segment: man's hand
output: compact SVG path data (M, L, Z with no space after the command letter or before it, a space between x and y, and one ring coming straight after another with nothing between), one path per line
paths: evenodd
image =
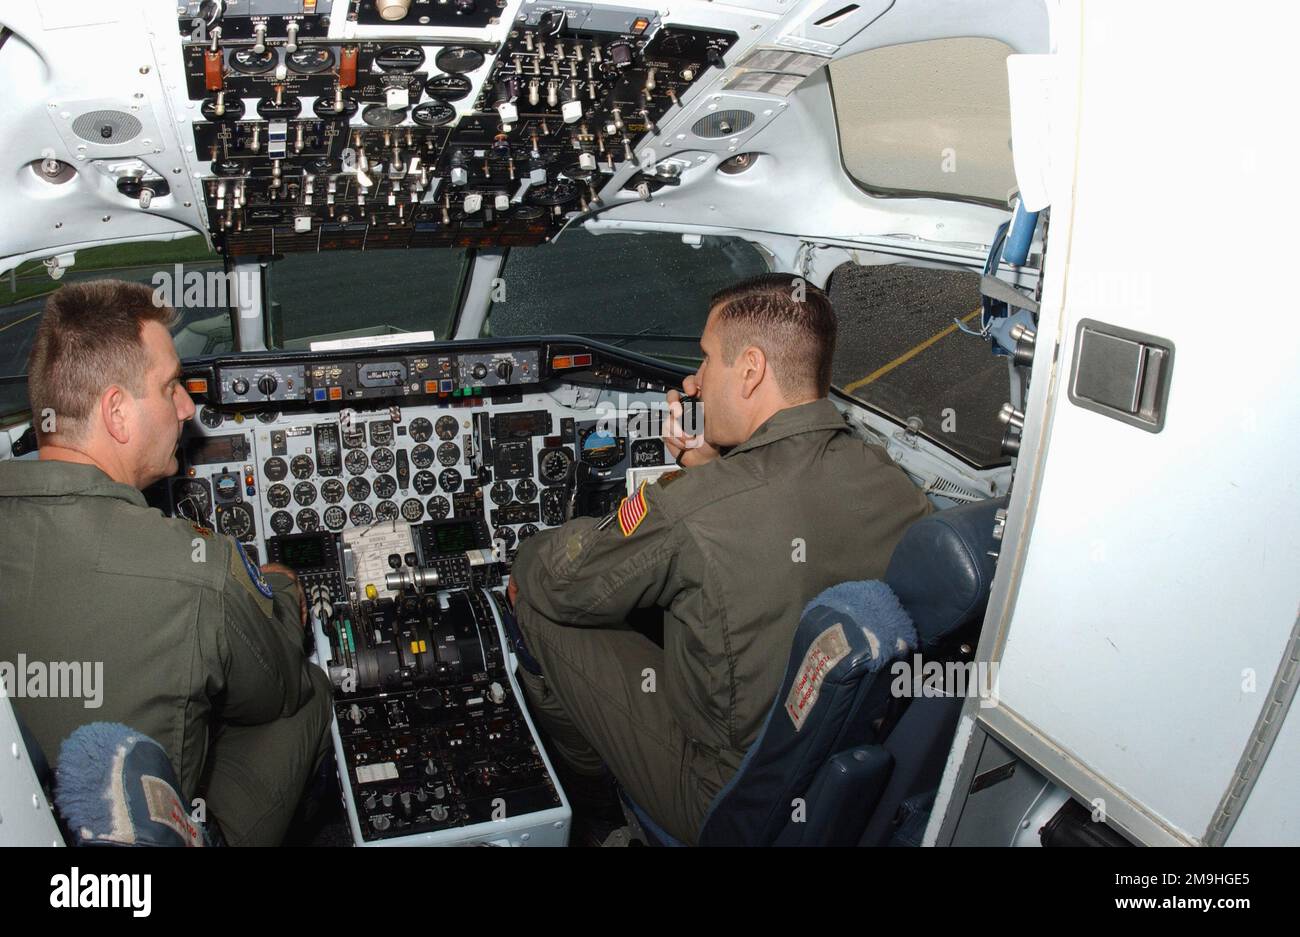
M515 607L519 591L516 577L512 575L508 584L507 591L507 597L512 609Z
M664 430L664 442L671 456L683 467L691 467L704 464L718 457L719 450L707 443L702 435L687 435L682 427L683 415L682 395L677 390L669 390L666 396L669 413ZM683 387L688 395L694 397L698 393L699 385L696 377L692 375L684 380Z
M308 608L304 593L295 571L289 567L278 563L268 563L259 567L263 573L278 573L286 576L293 581L298 595L300 608L301 625L305 628L308 620Z

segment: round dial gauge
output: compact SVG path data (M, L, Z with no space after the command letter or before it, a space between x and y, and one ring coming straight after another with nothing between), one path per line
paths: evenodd
M285 63L289 71L299 74L315 74L330 68L334 62L334 56L332 50L326 47L299 47L296 51L286 54Z
M272 70L278 63L278 57L275 51L269 48L259 53L250 48L233 51L228 58L231 69L241 74L250 75L263 74Z
M537 496L538 490L536 484L530 479L523 479L516 484L515 493L515 498L522 503L528 503L534 500Z
M414 442L421 443L425 442L431 438L433 431L432 423L426 418L420 417L411 421L408 428L408 432L409 436Z
M199 479L185 479L177 482L173 489L173 501L177 514L193 521L207 523L211 510L211 497L207 484Z
M498 481L492 485L489 491L489 496L493 503L499 505L503 505L507 503L511 500L513 494L509 483L505 481Z
M343 482L337 479L329 479L321 484L321 495L326 502L332 504L336 504L342 500L345 494L345 487Z
M537 533L539 529L535 524L529 523L521 526L518 530L518 539L521 542Z
M290 490L286 485L280 484L274 484L267 489L266 494L267 500L273 507L280 508L287 506L290 502L291 498L291 494Z
M297 525L302 532L309 533L317 531L320 525L320 518L316 511L310 508L304 508L297 513L296 518Z
M493 539L503 541L505 545L505 549L509 550L513 548L516 542L516 535L513 529L503 526L496 528L493 532Z
M199 415L200 422L204 425L210 428L216 428L221 426L224 421L224 415L219 411L205 405L201 409Z
M446 101L454 101L462 99L469 95L472 89L472 82L467 76L456 74L432 75L425 83L425 92L431 97Z
M332 531L337 531L342 529L346 524L348 519L347 514L342 507L336 505L332 505L324 511L323 518L325 526Z
M435 127L444 125L452 121L456 116L455 108L450 104L441 100L432 100L417 105L411 113L412 120L418 125L426 127Z
M299 505L304 506L310 505L315 501L317 492L315 487L309 480L296 484L293 490L293 495L294 499Z
M422 496L427 496L436 490L436 479L432 472L428 471L418 471L412 481L413 486L416 493Z
M248 506L243 501L224 506L218 513L218 528L221 533L232 536L241 541L247 541L252 539L254 534L253 516Z
M543 217L544 213L541 209L523 203L519 203L513 207L512 213L515 218L522 221L534 221Z
M424 62L424 52L418 45L389 45L379 51L374 60L381 70L392 72L411 72L419 68Z
M371 486L369 482L366 478L358 476L349 480L346 487L348 495L353 501L364 501L370 496L371 490Z
M413 448L411 452L411 462L419 469L427 468L433 464L434 458L434 451L429 445L421 443Z
M224 109L221 114L217 114L217 97L206 98L201 104L200 111L205 120L226 124L235 122L243 118L246 109L242 98L236 97L232 99L227 99L224 103Z
M353 449L346 454L344 461L345 467L350 474L359 475L365 472L369 467L370 461L367 455L364 451L357 449Z
M397 506L392 500L385 500L376 505L375 512L376 518L381 521L389 521L397 518L399 511Z
M400 511L403 519L411 523L419 521L424 512L424 505L418 498L409 498L402 503Z
M601 430L596 427L592 427L579 434L579 446L582 461L590 465L605 468L615 465L623 458L624 444L622 438Z
M443 491L449 492L456 492L460 487L463 476L455 469L449 468L442 471L438 477L439 484Z
M365 123L371 126L385 128L393 127L401 124L407 114L407 109L391 110L384 104L375 103L367 106L362 113L362 118Z
M373 485L375 496L381 499L387 499L392 497L397 490L397 484L394 478L390 475L378 475L374 480Z
M542 455L539 464L539 472L544 481L555 483L562 481L567 478L572 461L567 452L560 449L554 449L546 452Z
M278 419L280 415L279 411L269 410L257 411L256 417L259 422L266 424L274 423Z
M387 448L379 448L374 450L371 456L371 463L376 472L382 473L387 472L393 467L395 458L392 450Z
M473 71L482 65L484 61L483 53L467 47L447 47L440 50L435 57L435 64L441 71L452 74L461 74Z
M314 468L313 460L308 456L304 455L294 456L290 463L290 470L294 477L300 479L307 479L313 474Z
M577 196L577 187L571 182L560 180L531 188L526 198L534 205L551 206L559 206L575 200Z
M564 523L565 508L561 489L552 488L541 493L541 517L543 522L549 526L554 526Z
M357 449L365 446L366 436L364 425L360 425L352 421L346 422L341 420L340 426L342 442L345 449Z
M447 498L440 495L430 498L427 504L427 509L431 518L436 519L442 519L446 518L450 510L450 504Z
M450 440L455 438L459 429L459 425L458 421L454 416L446 415L439 418L435 425L435 431L439 439L444 440Z
M349 519L354 526L365 526L369 524L373 521L373 512L369 505L362 503L353 505L349 512Z
M291 532L293 528L294 522L293 517L286 511L281 510L273 513L270 518L270 525L274 533L282 536Z
M325 120L350 120L358 110L358 101L346 96L341 99L342 109L336 109L336 101L332 93L318 96L313 105L313 111L318 118Z
M333 95L322 95L312 102L312 112L323 121L350 121L356 112L356 102L349 97L344 96L342 100L343 107L340 111L334 108L336 102ZM321 172L327 172L334 169L333 166L328 166Z
M437 456L439 463L444 466L455 466L460 460L460 451L458 446L453 442L444 442L438 447Z

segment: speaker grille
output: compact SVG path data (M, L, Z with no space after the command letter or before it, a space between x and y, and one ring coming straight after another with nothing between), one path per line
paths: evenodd
M107 145L124 143L133 139L141 132L142 126L140 120L128 113L115 110L96 110L81 115L72 122L72 130L81 139L98 144Z
M742 132L753 123L754 113L741 109L731 109L716 112L700 119L692 126L692 131L695 135L703 138L714 139L726 137Z

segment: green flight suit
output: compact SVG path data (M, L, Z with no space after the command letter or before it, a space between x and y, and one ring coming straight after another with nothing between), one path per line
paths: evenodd
M579 774L597 774L603 760L631 796L676 838L694 843L708 805L737 769L773 704L786 667L794 632L806 602L836 582L882 578L894 547L908 526L931 510L924 495L881 449L852 437L840 412L825 398L780 411L722 457L643 488L645 511L621 511L608 523L582 517L523 542L512 571L519 588L516 612L527 646L542 667L543 679L519 673L558 756ZM664 609L663 649L624 624L634 608Z
M12 702L53 764L61 743L77 726L96 721L120 722L155 739L169 753L187 803L199 795L231 844L277 844L283 837L308 780L328 748L332 696L327 676L305 658L297 592L288 576L260 573L233 539L149 508L139 489L113 481L96 467L65 462L20 460L0 462L0 661L90 662L103 664L98 707L82 687L81 698L19 697Z

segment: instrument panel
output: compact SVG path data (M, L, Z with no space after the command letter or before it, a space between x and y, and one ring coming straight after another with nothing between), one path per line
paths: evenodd
M508 30L485 30L500 23L504 0L321 0L315 3L193 0L177 8L186 97L198 118L193 123L193 150L204 167L202 185L213 242L228 255L331 249L534 245L549 239L569 214L600 204L598 192L621 166L637 159L636 147L710 68L726 68L724 56L738 38L735 33L664 24L657 10L552 2L525 5ZM353 38L358 28L389 25L480 27L482 36Z
M663 389L676 383L666 372L635 377L632 370L567 346L533 345L483 348L391 350L230 359L187 370L186 385L204 396L181 445L181 473L166 483L169 509L260 549L263 557L268 538L365 528L378 522L412 525L451 518L484 523L499 551L508 558L528 537L577 515L605 516L626 495L626 470L666 463L659 421L624 420L626 410L642 414L663 403ZM575 383L595 379L626 388L609 400L566 402ZM245 402L268 374L297 381L291 401L271 390L258 401ZM391 372L394 382L371 385L359 377ZM580 367L571 376L553 370L551 362ZM455 377L423 378L431 372Z

